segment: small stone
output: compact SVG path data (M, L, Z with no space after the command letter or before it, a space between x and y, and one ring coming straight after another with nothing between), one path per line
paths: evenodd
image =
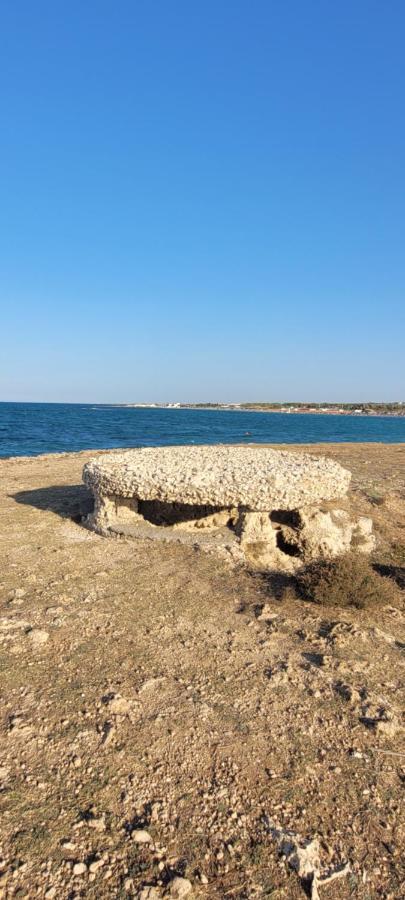
M389 738L395 737L398 731L404 731L401 725L396 717L391 718L386 720L382 719L376 722L375 726L377 733L381 734Z
M119 694L115 694L107 700L109 710L113 715L122 716L128 715L131 711L131 703L127 699L123 697Z
M101 858L96 860L95 860L90 864L89 869L91 873L95 873L105 864L105 860Z
M73 865L73 875L82 875L86 873L87 872L87 868L86 864L82 862L79 862Z
M34 628L27 633L30 639L34 646L39 646L44 644L48 641L49 637L49 633L43 630Z
M73 851L76 849L76 844L75 844L72 842L68 841L64 841L63 843L62 841L62 847L64 850Z
M26 591L24 589L20 588L16 588L11 591L9 595L10 602L15 601L18 606L22 603L22 598L26 595Z
M258 616L258 621L271 622L278 618L278 613L275 613L269 604L264 604L263 608Z
M104 723L102 733L102 742L103 746L107 747L111 744L115 736L116 732L116 728L112 723L108 721Z
M146 830L139 829L132 831L131 838L132 840L139 844L148 844L153 843L152 838Z
M208 879L207 876L203 873L201 873L200 876L200 882L205 885L209 884L208 883Z
M52 886L46 891L45 896L45 900L52 900L56 895L56 888Z
M162 893L160 889L156 887L152 886L144 886L140 891L137 896L139 900L158 900L162 897ZM132 879L127 879L130 881L133 883Z
M105 817L103 815L98 818L89 818L86 824L91 828L99 832L102 832L106 830Z
M170 883L168 891L169 895L176 900L181 900L185 897L189 895L192 890L192 884L188 879L180 877L175 877Z

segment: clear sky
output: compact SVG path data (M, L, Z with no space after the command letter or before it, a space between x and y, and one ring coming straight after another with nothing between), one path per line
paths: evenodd
M1 311L0 400L116 401L405 399L404 327L405 254L405 3L399 0L102 0L1 0L0 9L0 297Z

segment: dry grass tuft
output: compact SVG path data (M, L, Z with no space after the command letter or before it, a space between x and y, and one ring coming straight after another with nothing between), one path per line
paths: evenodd
M368 558L361 555L353 553L338 557L333 560L320 560L310 564L297 575L297 587L301 596L305 599L321 605L348 607L363 609L378 605L397 605L399 600L399 591L393 579L389 577L383 577L374 570Z

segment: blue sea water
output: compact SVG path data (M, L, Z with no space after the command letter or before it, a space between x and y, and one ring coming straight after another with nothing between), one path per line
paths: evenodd
M13 456L28 456L56 452L68 452L86 449L192 444L256 443L380 442L389 443L405 442L405 418L391 417L346 416L313 414L295 414L248 412L229 410L138 408L128 408L100 405L0 403L0 457Z

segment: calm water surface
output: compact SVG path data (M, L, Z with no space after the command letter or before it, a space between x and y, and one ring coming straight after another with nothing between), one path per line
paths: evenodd
M385 417L314 415L185 409L125 408L97 405L0 403L0 456L16 456L99 448L140 447L165 445L234 443L238 442L273 443L361 442L405 442L405 418Z

